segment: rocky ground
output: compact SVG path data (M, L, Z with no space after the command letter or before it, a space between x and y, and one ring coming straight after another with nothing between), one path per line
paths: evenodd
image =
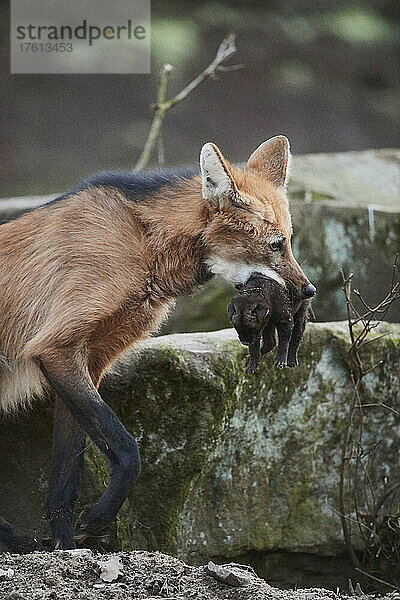
M339 600L348 596L322 589L292 590L280 590L272 587L265 581L259 578L251 568L243 565L230 564L221 569L215 565L194 567L170 556L157 552L138 551L104 555L97 554L89 550L81 549L73 551L56 551L52 553L36 553L25 555L4 554L0 556L0 600L120 600L124 599L207 600ZM400 600L400 594L395 592L380 599ZM365 599L378 597L364 595L358 588L356 597ZM226 577L229 582L221 581Z

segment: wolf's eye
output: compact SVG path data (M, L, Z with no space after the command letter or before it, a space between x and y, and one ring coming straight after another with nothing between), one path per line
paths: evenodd
M276 251L281 251L283 248L283 240L281 239L279 240L275 240L269 244L270 249L275 252Z

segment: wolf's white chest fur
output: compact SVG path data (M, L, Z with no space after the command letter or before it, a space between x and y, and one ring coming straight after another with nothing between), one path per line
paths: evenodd
M213 255L206 261L213 274L220 275L232 283L246 283L251 275L256 272L267 276L276 281L284 287L285 283L282 277L274 270L262 264L249 264L241 262L228 261L217 256Z

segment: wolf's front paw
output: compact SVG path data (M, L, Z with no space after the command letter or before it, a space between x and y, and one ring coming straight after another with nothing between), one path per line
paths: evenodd
M294 367L298 366L299 363L298 362L297 357L288 357L287 364L288 367Z
M251 374L256 372L258 364L256 363L249 363L245 371L246 374Z
M98 504L94 503L89 505L82 511L77 520L76 524L75 535L76 540L83 539L88 536L100 530L105 527L108 523L102 517Z

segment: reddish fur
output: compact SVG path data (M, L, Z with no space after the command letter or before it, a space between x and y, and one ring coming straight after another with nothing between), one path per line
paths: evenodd
M223 164L235 182L235 186L249 202L247 209L239 211L234 206L221 210L202 198L200 177L178 183L137 203L131 202L121 192L104 188L89 188L52 205L44 206L2 226L0 230L0 349L10 362L11 374L3 373L0 383L0 408L10 409L40 393L45 382L38 365L41 359L59 360L66 353L79 355L88 368L94 382L97 386L105 369L126 348L156 330L175 298L192 292L201 275L205 259L215 253L227 260L266 263L278 271L284 279L299 285L306 278L291 254L290 243L284 257L268 256L267 239L279 231L290 241L291 223L287 200L283 189L276 187L263 172L256 169L233 169L227 162Z

